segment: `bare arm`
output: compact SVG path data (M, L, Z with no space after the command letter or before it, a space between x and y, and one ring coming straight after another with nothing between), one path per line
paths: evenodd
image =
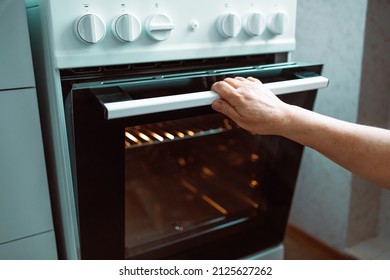
M233 79L229 78L213 85L212 89L220 95L221 99L215 101L211 106L216 110L228 116L240 126L254 133L266 135L280 135L316 150L341 166L362 177L390 189L390 131L383 129L351 123L339 120L284 103L271 92L260 84L259 80L252 78L237 78Z

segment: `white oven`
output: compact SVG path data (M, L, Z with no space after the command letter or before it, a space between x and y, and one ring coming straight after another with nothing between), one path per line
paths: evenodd
M322 65L290 62L288 58L295 45L295 23L296 1L146 1L92 0L88 2L39 0L27 2L39 91L39 99L44 120L46 154L50 164L49 175L54 207L56 234L60 257L67 259L204 259L283 258L283 240L303 147L282 137L253 135L239 128L230 120L210 109L210 104L218 96L209 89L213 83L226 77L241 76L257 77L286 102L312 109L318 89L327 86L328 80L321 76Z

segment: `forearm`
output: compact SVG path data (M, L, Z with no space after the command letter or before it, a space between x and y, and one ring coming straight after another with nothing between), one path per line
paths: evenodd
M292 114L291 120L288 126L280 130L279 134L303 145L313 148L331 160L358 175L390 189L390 174L389 170L390 164L390 131L383 129L355 124L342 121L315 113L298 107L290 107Z
M263 135L280 135L316 150L336 163L358 175L390 189L390 174L389 170L390 162L390 130L371 127L341 121L284 103L271 92L263 86L259 80L252 78L228 78L221 82L217 82L211 88L220 95L221 99L214 102L212 106L215 110L226 115L235 121L239 126L252 132Z

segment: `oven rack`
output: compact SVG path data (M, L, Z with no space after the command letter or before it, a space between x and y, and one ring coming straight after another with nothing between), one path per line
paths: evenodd
M198 137L222 133L239 127L227 118L217 120L209 120L200 122L194 121L188 123L188 120L184 121L175 121L163 122L139 126L129 127L125 129L125 149L135 148L148 145L153 145L157 144L183 140Z

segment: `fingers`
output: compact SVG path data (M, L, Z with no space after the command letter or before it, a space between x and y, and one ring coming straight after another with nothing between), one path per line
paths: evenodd
M236 120L239 116L238 112L232 107L229 103L222 99L218 99L213 102L211 106L214 110L223 114L229 117L234 120Z
M252 82L256 82L262 84L262 83L259 79L251 77L249 77L246 79Z
M212 90L219 94L220 97L228 102L233 106L238 102L236 101L239 96L237 95L235 87L231 84L226 81L226 78L224 81L220 81L213 84L211 88L211 90Z
M237 98L239 98L241 94L235 89L237 89L243 86L248 83L261 83L258 79L251 77L246 78L240 77L237 77L233 78L226 78L222 81L217 82L212 85L211 90L212 90L219 94L221 98L229 102L234 107L237 103Z
M217 100L212 104L212 108L217 111L222 113L232 118L233 119L239 116L239 114L235 108L237 105L242 104L242 99L243 91L239 89L249 83L262 83L258 79L251 77L246 78L240 77L233 78L226 78L222 81L217 82L212 85L211 90L215 91L222 98Z
M256 79L258 78L250 77L250 76L246 78L242 77L236 77L233 79L241 82L249 82L247 81L254 82L260 82L261 84L260 80Z
M252 77L245 78L241 77L237 77L233 78L228 78L224 79L224 83L225 82L232 86L232 87L237 88L249 82L261 82L257 79Z
M219 94L219 91L233 93L235 88L236 89L246 83L250 82L254 82L261 83L258 79L251 77L246 78L240 77L236 77L234 78L226 78L222 81L217 82L213 84L211 89L218 92Z

